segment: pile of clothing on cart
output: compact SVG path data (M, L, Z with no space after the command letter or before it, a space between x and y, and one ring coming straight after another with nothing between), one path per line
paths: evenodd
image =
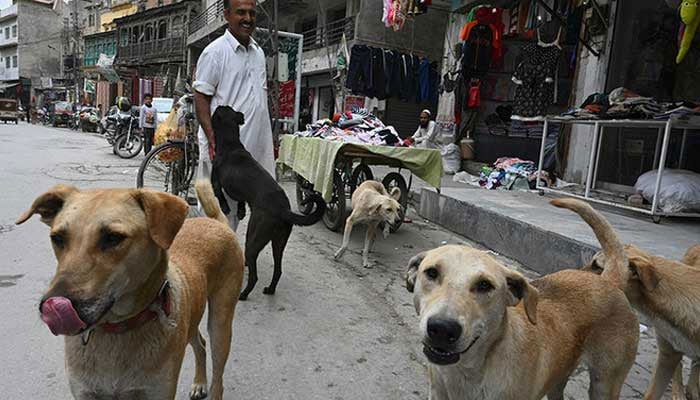
M398 98L403 101L412 101L416 103L427 102L433 104L437 103L438 97L439 74L437 68L437 64L425 57L421 58L414 54L403 53L398 51L356 44L352 47L350 61L346 83L346 87L354 94L382 100L389 98Z
M480 174L479 185L487 189L522 190L530 190L535 189L538 175L537 167L534 162L517 158L503 157L496 160L492 167L483 167ZM542 171L540 178L546 186L552 186L552 181L549 175L546 171Z
M395 147L407 145L400 137L393 126L385 126L381 120L365 109L353 109L353 111L342 114L336 113L332 119L323 119L307 125L305 130L296 133L297 136L318 138L335 141L341 141L345 143L394 146Z
M700 115L700 105L686 102L660 102L651 97L644 97L628 89L621 87L615 89L608 94L604 93L597 93L589 96L582 105L578 108L567 111L557 118L564 119L667 119L675 116Z

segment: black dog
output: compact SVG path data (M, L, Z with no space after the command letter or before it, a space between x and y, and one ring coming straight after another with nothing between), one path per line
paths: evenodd
M211 180L214 191L220 203L223 212L227 214L231 211L223 192L233 199L239 202L238 214L241 215L241 205L247 202L252 211L246 235L245 258L249 269L248 284L239 297L244 301L257 283L257 256L267 243L272 242L274 265L273 277L270 285L263 290L263 294L273 294L282 272L281 264L283 252L294 225L305 226L313 225L321 219L325 211L325 202L318 193L308 197L307 202L314 202L316 206L314 212L307 216L292 213L288 197L276 181L252 156L244 147L240 141L239 128L244 122L244 115L227 106L219 106L212 115L212 123L215 136L216 153L212 167Z

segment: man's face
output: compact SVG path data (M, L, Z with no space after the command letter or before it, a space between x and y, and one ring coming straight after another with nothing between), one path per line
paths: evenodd
M426 113L421 113L419 119L421 126L427 126L429 122L430 118Z
M229 29L236 39L240 41L243 45L248 45L250 39L256 27L256 6L254 0L223 0L230 2L230 7L225 12L225 17L228 23Z
M152 98L150 97L145 97L144 99L144 103L149 106L150 106L152 102Z

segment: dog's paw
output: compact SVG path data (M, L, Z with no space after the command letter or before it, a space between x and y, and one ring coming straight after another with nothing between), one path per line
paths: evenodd
M266 286L263 290L263 294L270 295L274 295L275 293L275 288L267 287Z
M334 260L339 260L343 255L345 251L344 249L341 249L337 251L334 256Z
M206 398L208 394L206 384L196 384L196 383L191 385L190 393L189 394L189 398L192 400L199 400L204 399Z

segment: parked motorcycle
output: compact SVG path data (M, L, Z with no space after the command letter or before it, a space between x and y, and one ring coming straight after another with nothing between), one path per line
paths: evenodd
M113 148L113 152L122 158L129 159L134 157L139 154L143 147L143 140L141 130L139 126L138 109L131 111L128 115L124 115L124 113L120 113L116 128Z
M114 136L114 132L116 128L119 112L118 106L112 106L106 115L103 116L100 121L100 126L99 128L100 134L107 136Z
M99 115L99 110L95 107L83 107L79 113L79 125L80 129L84 132L92 132L97 133L100 120Z

